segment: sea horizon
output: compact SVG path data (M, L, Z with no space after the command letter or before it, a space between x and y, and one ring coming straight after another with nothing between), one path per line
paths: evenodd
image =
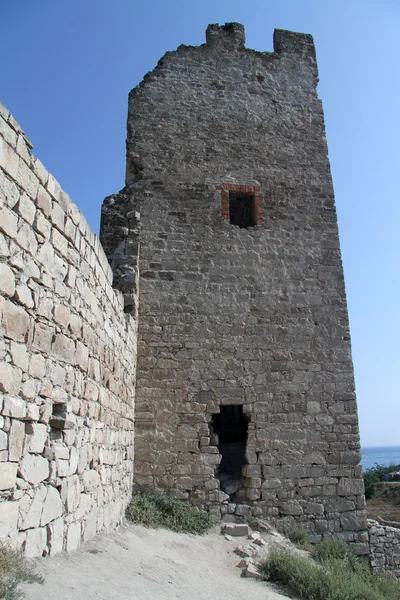
M364 470L371 468L377 465L382 465L387 466L400 464L400 446L362 446L361 449L362 458L361 463Z

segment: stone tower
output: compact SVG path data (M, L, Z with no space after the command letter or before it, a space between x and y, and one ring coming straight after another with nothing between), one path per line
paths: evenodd
M303 522L316 537L332 532L354 543L363 542L365 518L358 425L347 309L333 191L321 102L317 94L318 73L312 36L280 30L274 31L274 52L258 52L245 47L244 27L236 23L208 26L205 44L198 47L184 46L166 54L129 96L126 183L123 191L104 200L100 238L115 272L115 281L125 295L125 310L139 313L139 329L135 430L135 482L138 487L166 491L219 515L259 515ZM134 304L140 271L139 305Z

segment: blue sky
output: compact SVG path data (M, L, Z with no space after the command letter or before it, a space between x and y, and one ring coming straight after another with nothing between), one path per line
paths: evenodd
M35 145L34 151L83 212L94 231L98 232L101 204L104 197L122 188L124 183L127 95L166 51L175 49L181 43L195 45L204 43L207 23L237 21L245 24L247 47L271 51L274 27L312 33L315 39L320 75L319 93L324 105L328 140L336 197L349 307L359 409L362 445L400 445L399 257L400 187L399 181L400 99L400 2L396 0L202 0L63 0L0 0L0 40L2 61L0 99L14 115Z

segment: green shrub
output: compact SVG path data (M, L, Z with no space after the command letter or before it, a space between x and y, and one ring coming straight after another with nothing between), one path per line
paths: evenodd
M378 483L380 482L379 476L375 472L371 470L367 470L363 475L364 479L365 492L365 496L367 500L373 498L376 492Z
M321 542L313 546L312 553L313 558L318 561L321 562L331 559L344 559L353 556L348 545L344 541L327 538Z
M364 479L365 491L365 495L367 500L373 498L376 492L378 483L383 480L384 476L392 472L400 470L400 465L396 465L394 464L387 466L380 464L375 463L375 466L366 470L363 475Z
M162 494L144 493L134 495L126 511L126 515L127 519L137 524L141 524L147 527L156 528L165 528L177 532L197 534L203 534L211 527L212 523L209 513L199 510L188 503L174 499Z
M278 550L272 551L267 561L262 565L260 569L267 579L285 585L292 593L305 600L400 600L400 585L394 576L388 575L381 575L373 576L370 571L368 563L364 560L353 556L344 543L328 540L314 546L313 555L316 560L284 550Z
M0 543L0 598L4 600L18 600L25 595L17 589L18 585L23 582L28 583L43 583L43 578L37 574L32 566L20 552L15 552L5 545Z
M299 547L303 547L309 543L309 532L300 526L293 524L294 525L286 526L283 530L283 534L294 544Z

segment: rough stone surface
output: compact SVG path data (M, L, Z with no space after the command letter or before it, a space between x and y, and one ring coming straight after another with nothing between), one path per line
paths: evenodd
M18 502L14 501L4 501L0 503L0 539L4 539L8 537L12 538L16 536L17 532L18 506Z
M400 524L396 527L385 525L373 520L368 520L369 547L371 568L374 573L385 571L391 572L400 579Z
M101 241L114 271L114 282L124 294L126 310L130 305L140 245L139 327L135 443L135 481L138 488L165 491L232 520L244 520L260 514L275 520L304 523L317 542L322 532L351 531L352 544L358 542L367 525L363 509L350 516L332 510L331 500L339 495L356 509L363 497L358 426L348 318L334 198L321 101L317 93L318 72L312 36L275 30L273 53L246 49L241 24L209 25L205 45L170 51L129 95L126 182L123 192L105 199L102 210ZM218 476L222 448L214 428L216 415L226 406L240 405L248 422L245 466L227 486ZM242 228L229 222L232 194L253 195L253 222ZM227 512L229 505L246 503L248 513Z
M223 529L224 533L235 537L240 536L247 536L249 533L249 526L246 524L233 523L229 523L225 525L224 525Z
M83 538L88 539L102 529L117 526L123 519L126 505L131 495L133 475L133 438L136 348L136 309L126 315L121 292L112 287L112 272L98 239L88 227L84 218L56 181L32 155L21 134L16 142L16 123L4 108L0 114L0 322L0 537L25 550L28 556L40 556L78 548Z
M2 353L0 368L1 445L0 500L18 505L17 536L29 556L73 550L100 530L119 525L132 490L135 432L135 483L138 488L166 491L240 527L252 517L305 525L315 541L326 535L343 536L359 554L368 550L360 461L360 448L347 310L334 200L321 103L316 92L318 77L313 39L308 35L275 30L273 53L246 49L242 25L208 26L205 45L168 52L129 97L126 188L105 200L102 211L101 243L52 175L33 157L9 111L0 110L0 175L7 193L0 198L1 261L0 318ZM240 406L248 423L244 466L227 486L219 476L222 449L214 426L216 417L224 406ZM230 203L240 194L253 196L252 221L242 228L231 223ZM13 512L4 537L14 536Z
M22 458L21 463L19 469L19 475L26 481L34 485L39 483L46 479L49 475L49 464L48 460L44 457L36 455L31 454L27 454Z

